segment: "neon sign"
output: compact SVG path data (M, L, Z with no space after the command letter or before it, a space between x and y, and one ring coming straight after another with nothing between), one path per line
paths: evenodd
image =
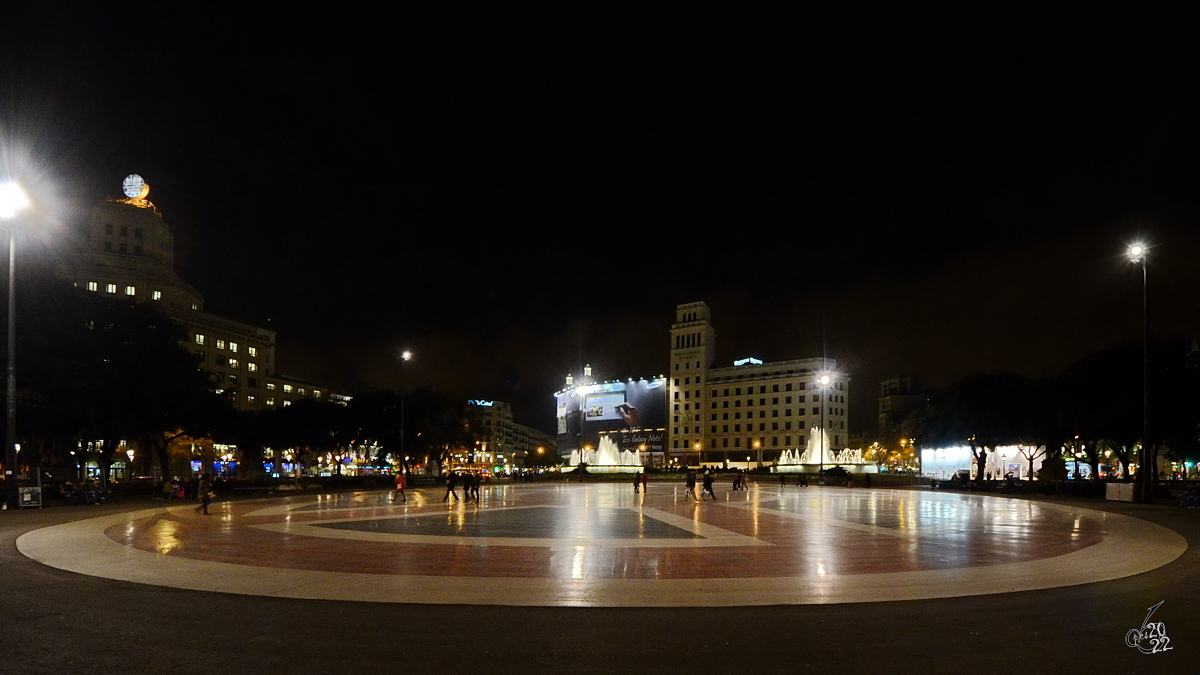
M762 365L763 361L759 359L751 357L737 360L733 363L735 367L746 365Z

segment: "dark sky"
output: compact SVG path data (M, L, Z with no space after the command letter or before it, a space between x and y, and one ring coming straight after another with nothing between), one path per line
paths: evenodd
M346 5L258 10L199 3L81 8L71 3L23 3L7 9L0 41L0 125L8 170L65 203L87 204L118 193L123 176L140 172L176 236L177 271L205 294L209 310L278 330L280 370L350 391L397 386L396 353L413 349L405 384L515 402L519 421L551 429L553 393L566 373L589 361L601 377L646 376L664 371L674 304L705 299L713 308L721 364L745 355L774 360L820 355L822 342L852 373L851 424L861 431L873 425L878 380L906 372L935 387L979 371L1047 376L1088 353L1140 335L1139 278L1119 256L1127 240L1146 235L1155 245L1151 275L1155 332L1200 334L1199 61L1195 4L1091 3L1061 12L963 4L935 9L852 3L796 10L613 7L582 3L520 7L402 3L377 14Z

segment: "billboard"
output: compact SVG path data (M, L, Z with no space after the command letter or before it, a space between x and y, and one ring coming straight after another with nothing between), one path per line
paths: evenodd
M556 397L556 416L559 453L565 457L582 446L597 448L601 437L606 435L617 444L620 450L651 452L665 452L666 432L667 387L665 377L596 384L582 384L558 393Z

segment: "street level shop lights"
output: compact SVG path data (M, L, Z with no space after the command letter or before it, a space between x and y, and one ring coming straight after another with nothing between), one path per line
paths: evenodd
M16 421L15 409L16 403L15 362L15 224L11 221L18 212L28 206L27 195L17 183L0 184L0 220L8 221L9 247L8 288L6 422L5 442L6 446L4 467L5 473L5 503L8 509L19 508L16 470L17 456L15 427Z

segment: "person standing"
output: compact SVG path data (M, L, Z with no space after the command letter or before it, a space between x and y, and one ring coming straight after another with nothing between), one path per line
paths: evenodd
M641 487L644 494L647 490L648 484L648 475L644 470L641 474Z
M706 471L703 478L703 489L701 495L702 500L705 499L705 494L711 495L713 502L717 499L713 490L714 479L711 471Z
M391 502L395 503L397 494L401 497L403 502L407 502L405 491L405 476L402 469L397 472L395 478L395 485L393 493L391 497Z
M633 480L633 485L635 494L639 493L641 484L641 474L640 471L637 475L636 473Z
M204 515L210 515L208 508L212 499L212 482L208 474L206 473L200 477L198 484L198 495L203 503L197 510Z

